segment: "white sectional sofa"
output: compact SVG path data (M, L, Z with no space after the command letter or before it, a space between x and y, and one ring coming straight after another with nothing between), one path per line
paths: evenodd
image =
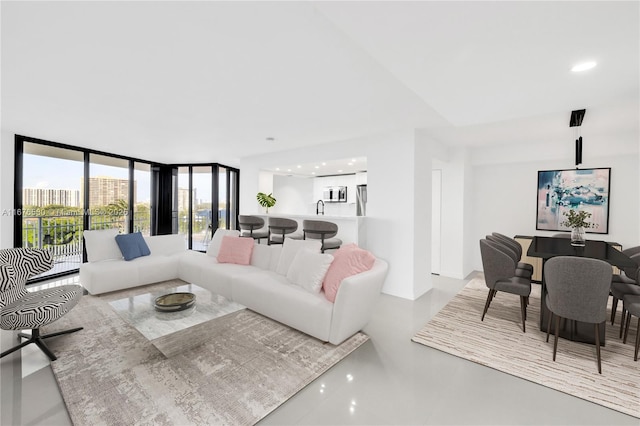
M218 263L217 258L222 235L237 235L237 231L219 231L214 236L207 253L185 250L184 235L171 235L143 237L152 254L127 261L121 258L114 249L101 238L94 241L93 235L85 240L89 261L80 266L80 283L93 295L177 278L198 285L243 305L252 310L319 339L337 345L364 327L371 317L387 273L388 266L385 261L377 258L370 270L342 279L334 303L328 301L323 292L317 293L311 292L289 281L285 275L277 272L278 266L283 249L281 245L270 246L258 244L254 246L249 265ZM99 234L105 231L90 231Z

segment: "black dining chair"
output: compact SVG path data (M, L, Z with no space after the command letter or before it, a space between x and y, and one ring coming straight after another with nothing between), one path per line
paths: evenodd
M552 319L555 317L555 335L553 353L553 362L556 359L560 318L594 324L596 354L597 358L598 371L601 375L600 335L599 326L607 320L607 305L612 273L611 265L602 260L583 257L567 256L558 256L547 260L544 271L544 276L547 290L546 303L551 313L548 319L546 341L548 342Z

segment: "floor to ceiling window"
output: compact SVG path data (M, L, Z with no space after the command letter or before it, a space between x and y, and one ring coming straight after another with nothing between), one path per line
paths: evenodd
M189 166L178 167L178 173L177 178L178 182L177 186L178 225L178 233L184 236L188 249L189 242L191 241L190 230L190 220L191 214L192 198L190 190L191 185L190 178L190 170Z
M21 195L22 199L21 226L20 241L15 241L17 246L37 248L43 248L52 252L54 259L54 268L42 275L47 276L77 269L82 261L83 207L82 185L84 173L84 154L78 151L45 145L25 142L23 148L23 169Z
M151 165L147 163L134 162L133 213L133 232L140 232L144 235L150 235L151 227Z
M173 231L184 235L186 248L205 251L216 228L235 228L238 209L239 170L216 164L164 165L27 137L16 135L15 207L20 213L14 223L14 246L44 248L53 252L56 266L38 279L76 271L83 260L83 230L117 228L120 233L139 232L148 235ZM170 182L164 185L172 187L163 203L168 205L169 230L152 231L152 222L162 216L154 213L167 210L158 206L158 182L153 180L153 169L169 170ZM213 205L218 207L214 217Z
M211 166L194 166L192 169L192 192L191 237L191 247L193 250L206 251L212 234L212 168Z
M90 157L89 198L89 229L102 229L117 228L122 233L128 233L130 208L129 197L130 184L129 173L129 160L91 153Z

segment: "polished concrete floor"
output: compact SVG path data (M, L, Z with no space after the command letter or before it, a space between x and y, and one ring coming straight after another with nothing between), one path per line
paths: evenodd
M262 425L313 425L372 424L451 425L471 424L500 425L640 425L640 420L603 407L412 342L411 337L465 285L466 281L434 276L434 288L418 300L412 301L385 295L381 297L374 317L364 330L371 339L264 419ZM0 364L1 402L0 425L66 425L71 424L46 357L36 348L26 348L19 354L5 357ZM3 349L13 342L12 336L3 331Z

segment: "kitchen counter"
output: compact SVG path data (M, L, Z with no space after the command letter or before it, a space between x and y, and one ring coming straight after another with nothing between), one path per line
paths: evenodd
M342 240L344 244L355 243L362 248L366 248L366 242L365 221L366 217L362 216L347 216L313 215L271 213L269 214L261 214L255 215L263 218L268 225L268 217L277 217L295 219L298 223L298 229L296 232L302 233L302 226L303 220L318 220L332 222L338 225L338 233L336 237Z

